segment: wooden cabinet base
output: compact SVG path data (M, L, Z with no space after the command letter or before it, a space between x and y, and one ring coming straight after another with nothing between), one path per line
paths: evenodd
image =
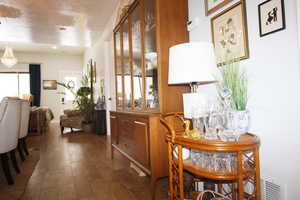
M168 168L167 145L165 141L165 131L159 122L160 114L135 113L111 112L111 139L112 159L113 157L113 151L117 150L151 178L151 194L155 197L156 182L160 178L168 175Z

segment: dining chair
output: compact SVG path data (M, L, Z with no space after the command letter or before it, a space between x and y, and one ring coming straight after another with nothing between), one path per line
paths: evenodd
M19 134L18 149L20 156L22 161L25 161L25 157L23 152L25 152L26 155L30 155L29 154L26 142L26 138L28 134L29 123L30 109L30 102L26 100L20 100L21 104L21 110L20 127Z
M15 154L15 150L17 147L19 135L20 121L21 109L21 105L20 101L16 99L4 98L0 105L0 154L2 165L3 170L8 184L10 185L15 184L11 174L9 164L9 153L11 158L13 165L17 173L20 173L17 163Z

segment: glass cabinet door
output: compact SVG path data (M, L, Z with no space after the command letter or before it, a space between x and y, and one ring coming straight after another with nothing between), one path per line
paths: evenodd
M144 89L143 84L142 60L142 56L141 37L141 31L140 4L138 4L136 8L132 10L131 17L132 23L131 23L132 45L132 52L133 78L133 105L135 109L142 109L143 107L143 93Z
M158 87L158 79L157 62L157 58L156 35L156 30L155 7L155 1L151 0L146 0L144 1L145 5L145 13L144 17L145 25L144 30L145 30L144 34L145 52L144 59L145 57L145 79L146 89L145 93L146 103L146 107L149 109L154 109L159 108Z
M123 65L124 89L124 108L127 109L127 110L132 108L132 100L131 81L131 61L130 56L129 33L129 22L128 17L124 22L122 26L123 26Z
M116 79L116 101L117 107L118 109L122 109L123 105L123 75L122 64L121 45L121 32L120 30L115 33L115 51L116 57L115 61Z

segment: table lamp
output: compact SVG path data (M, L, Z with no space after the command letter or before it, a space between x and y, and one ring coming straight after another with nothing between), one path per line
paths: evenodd
M169 50L169 77L168 81L169 85L174 85L189 84L191 88L191 93L183 94L184 110L184 114L185 118L192 118L193 112L195 109L200 107L207 103L207 98L206 100L205 94L197 93L197 89L199 85L210 84L216 82L215 78L213 74L217 69L217 65L214 50L212 43L206 42L192 42L190 43L185 43L173 46Z

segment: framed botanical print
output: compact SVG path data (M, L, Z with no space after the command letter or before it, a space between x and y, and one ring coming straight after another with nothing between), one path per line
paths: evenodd
M221 8L233 0L204 0L205 3L206 15L207 16Z
M249 58L248 40L246 12L245 8L245 4L244 0L242 0L212 18L211 21L212 39L215 47L215 51L218 65L222 65L226 61L229 59L238 59L240 60Z
M264 2L260 4L259 4L258 8L259 14L259 20L260 36L262 37L275 32L282 30L284 30L286 25L285 21L284 0L268 0Z

